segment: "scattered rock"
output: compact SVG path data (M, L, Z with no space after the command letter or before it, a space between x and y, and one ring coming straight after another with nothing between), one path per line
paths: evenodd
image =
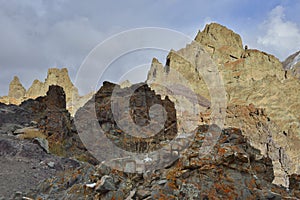
M49 188L36 190L30 197L35 197L42 196L46 193L56 198L62 198L70 197L75 198L118 199L116 198L124 199L128 198L137 199L222 199L267 199L294 198L299 194L297 188L289 189L294 191L288 191L283 187L277 186L272 183L274 176L271 159L261 155L259 150L253 148L242 134L241 130L234 128L229 128L222 131L217 143L211 150L209 154L199 156L199 149L201 149L201 142L206 136L209 130L209 126L200 126L197 131L195 139L190 147L183 153L181 158L171 166L165 169L161 169L154 172L149 172L147 176L151 181L146 181L143 175L122 172L114 169L108 170L101 164L95 167L81 167L76 170L67 172L63 174L64 180L76 180L74 181L68 181L69 185L64 185L62 190L54 189L61 187L61 183L62 177L59 176L46 182L42 183L44 188ZM87 183L91 180L97 184L91 184L92 189L87 189ZM243 155L249 158L248 162L238 158ZM298 180L294 176L293 180ZM293 186L295 181L291 181ZM226 152L233 152L229 154Z
M41 148L37 145L28 140L20 140L12 136L4 135L0 135L0 166L1 170L0 177L0 192L4 199L10 199L14 197L16 190L23 194L29 190L37 187L38 183L57 174L58 172L62 172L63 169L67 169L71 170L79 167L80 163L77 161L66 158L58 157L54 155L48 154ZM44 160L52 160L58 165L63 167L59 168L54 168L50 170L48 167L43 167L45 166L39 163Z
M43 150L45 150L46 153L50 153L47 139L41 138L34 138L33 141L33 143L35 143L39 145Z
M52 162L48 162L47 164L50 168L54 168L55 164L55 163L51 161Z
M113 178L111 176L105 175L97 182L95 190L98 192L103 192L112 191L116 190L116 188L114 184Z

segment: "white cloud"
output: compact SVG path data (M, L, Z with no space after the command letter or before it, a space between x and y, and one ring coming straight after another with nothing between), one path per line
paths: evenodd
M267 51L276 55L282 60L291 54L299 50L300 46L300 28L297 24L290 21L286 20L285 15L285 10L283 6L277 6L270 12L267 20L263 23L261 27L265 35L258 37L257 43L261 46L262 49L266 49Z

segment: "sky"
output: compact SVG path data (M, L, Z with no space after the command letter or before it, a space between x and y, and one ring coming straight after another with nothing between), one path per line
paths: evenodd
M247 44L249 48L255 48L270 53L282 60L300 49L300 0L272 0L268 1L254 0L132 0L121 1L113 0L91 0L87 1L75 0L55 0L51 1L45 0L0 0L0 96L7 94L9 82L13 79L13 75L18 77L27 90L35 78L43 81L46 77L47 69L53 67L67 67L72 80L76 82L76 76L85 59L94 48L116 34L132 29L147 27L157 27L174 30L194 38L199 30L202 30L207 23L216 22L226 26L242 36L243 44ZM163 60L168 50L161 51L156 49L155 51L145 51L133 54L131 58L143 57L139 65L147 66L139 70L139 78L144 80L146 76L152 57L159 57L160 62L166 62ZM118 66L127 65L132 59L122 62L122 58L113 63ZM108 73L114 74L120 71L116 66ZM113 46L107 51L114 51L117 46ZM88 92L82 88L81 93ZM80 88L80 85L75 85Z

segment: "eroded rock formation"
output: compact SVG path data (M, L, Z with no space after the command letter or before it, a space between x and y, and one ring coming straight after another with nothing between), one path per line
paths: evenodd
M116 146L130 152L149 152L159 148L161 148L163 142L173 139L177 134L177 128L176 111L173 103L167 98L163 99L152 90L145 84L135 84L130 87L122 88L119 85L108 82L104 82L102 86L92 99L87 102L83 107L79 109L75 116L76 126L82 134L82 138L85 142L89 140L94 141L88 146L91 150L93 145L96 149L100 149L96 146L100 146L108 152L114 152ZM155 110L149 114L149 110L155 105L161 105L162 107L157 109L165 110L165 118L161 120L160 114L162 113ZM104 137L106 137L113 141L114 145L105 147ZM102 161L107 159L106 154L101 154L101 150L96 158ZM92 125L96 122L99 123L99 134L94 133L97 126ZM151 128L158 126L157 132ZM147 128L150 123L151 125Z
M0 102L8 104L12 104L19 105L24 101L28 99L34 99L38 97L46 95L46 93L49 89L49 85L56 85L60 86L64 89L66 96L67 108L72 115L74 115L77 109L80 107L92 97L92 93L88 94L85 96L80 96L78 93L78 89L74 86L69 77L67 68L58 69L56 68L50 68L48 71L47 77L44 82L38 80L34 80L31 86L27 91L22 85L19 80L18 77L14 77L14 78L10 84L8 96L0 97Z
M171 51L167 58L166 67L159 63L154 59L148 75L147 83L161 95L169 95L170 99L175 99L177 97L160 88L167 82L171 84L181 84L191 89L197 95L211 101L211 95L208 89L213 81L207 83L203 75L214 73L209 65L205 64L205 59L199 61L199 57L203 56L207 51L221 75L226 92L226 96L227 104L232 107L237 105L246 106L252 104L257 108L263 108L273 123L272 127L262 133L262 138L266 138L271 135L277 154L280 147L282 156L289 159L281 159L284 161L289 160L289 162L284 164L285 169L277 172L277 166L274 174L285 174L300 173L299 163L300 161L299 147L300 141L300 116L298 111L300 108L300 97L299 93L300 81L292 76L285 76L285 72L279 60L273 56L261 51L247 48L243 48L240 36L225 27L218 24L213 23L206 26L204 30L197 35L193 43L178 51ZM225 122L226 127L235 126L241 127L244 133L245 124L241 123L240 117L231 117L231 120L227 118ZM255 140L253 137L249 137L252 144L257 147L263 152L266 152L266 143ZM193 101L186 100L186 110L190 110L190 113L196 105ZM276 180L278 184L288 185L280 178ZM208 106L202 105L198 110L202 113ZM274 164L278 162L278 155L273 158ZM255 127L254 132L259 132L260 127ZM185 94L181 98L188 99ZM175 74L180 74L181 79ZM183 77L186 81L182 82Z
M95 159L87 153L78 135L71 119L70 114L66 108L66 96L62 87L58 86L50 86L45 96L39 97L34 100L30 99L23 102L18 106L14 105L10 105L0 104L0 133L5 134L13 134L15 135L20 134L16 130L29 127L32 131L26 132L19 132L25 136L20 135L20 138L27 138L31 139L37 137L46 139L49 144L49 149L51 153L61 156L71 157L72 156L93 163L98 163ZM27 137L26 133L30 134Z

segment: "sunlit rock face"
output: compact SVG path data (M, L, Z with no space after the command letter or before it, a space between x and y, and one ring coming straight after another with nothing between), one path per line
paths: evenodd
M12 104L19 105L24 101L28 99L34 99L41 96L45 96L48 90L50 85L57 85L63 88L65 92L66 96L67 108L73 117L78 108L79 108L85 103L92 97L93 93L88 94L84 96L80 96L77 88L73 84L69 77L68 70L65 68L60 69L54 68L49 68L47 76L44 82L38 80L34 80L30 88L26 91L20 82L18 77L14 77L10 84L8 96L0 97L0 102L7 104Z
M205 118L210 118L211 94L204 78L202 74L210 73L210 66L203 65L200 71L195 64L190 62L182 57L182 51L187 55L198 57L203 55L202 49L207 53L217 67L222 79L226 92L227 114L225 122L225 127L235 126L245 130L249 129L249 123L252 128L252 133L243 131L243 133L247 133L251 143L265 154L274 150L273 162L275 170L275 178L274 182L280 184L288 186L288 175L294 173L300 173L300 156L299 152L300 140L300 115L299 111L300 107L300 81L294 76L288 75L283 68L282 63L274 56L250 47L243 47L242 41L240 36L224 26L214 23L206 26L204 30L198 33L195 39L200 47L196 53L192 43L179 51L171 51L167 57L166 66L153 59L147 82L158 94L167 95L174 101L177 112L178 124L180 127L180 119L184 119L187 113L181 113L174 99L184 99L185 103L181 105L190 113L195 109L200 112L200 116L195 115L194 121L202 120L204 124L209 122ZM170 85L181 83L176 73L185 79L184 85L195 93L198 99L202 99L201 103L196 104L188 98L186 93L177 95L169 94L167 90L160 87L165 83L170 83ZM247 122L248 114L241 114L251 103L257 109L263 109L266 116L268 125L263 128L258 125L258 118ZM272 148L267 149L266 141L268 137L272 138ZM232 113L233 106L241 106L240 110L235 108L234 112L240 114L234 115L228 113Z

